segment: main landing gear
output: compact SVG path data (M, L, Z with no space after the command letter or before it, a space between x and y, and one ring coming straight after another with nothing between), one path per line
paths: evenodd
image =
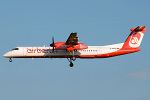
M12 62L11 56L9 59L9 62Z
M74 63L73 65L72 60L75 61L77 59L74 57L70 58L71 59L67 58L70 63L69 66L72 67L73 67Z
M76 57L74 55L74 51L69 51L72 56L72 58L68 59L70 58L67 58L70 63L69 66L72 67L73 67L74 64L71 62L76 60Z

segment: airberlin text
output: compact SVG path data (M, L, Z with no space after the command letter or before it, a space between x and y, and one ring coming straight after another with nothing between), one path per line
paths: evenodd
M47 49L41 49L37 47L38 48L27 48L27 53L58 53L58 51L56 50L53 51L53 49L50 49L50 47Z

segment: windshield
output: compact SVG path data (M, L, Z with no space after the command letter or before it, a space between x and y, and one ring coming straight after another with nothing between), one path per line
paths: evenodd
M14 48L11 50L19 50L19 48Z

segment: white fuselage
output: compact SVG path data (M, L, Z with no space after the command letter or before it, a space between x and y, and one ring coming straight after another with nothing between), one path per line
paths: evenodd
M4 57L19 58L69 58L71 57L73 52L72 51L60 50L54 50L54 52L52 47L17 47L13 50L8 52L4 55ZM104 46L88 46L88 49L76 50L74 52L74 56L77 58L96 58L96 55L99 55L99 57L104 54L108 54L114 52L115 52L121 49L123 45L123 43L121 43L117 44Z

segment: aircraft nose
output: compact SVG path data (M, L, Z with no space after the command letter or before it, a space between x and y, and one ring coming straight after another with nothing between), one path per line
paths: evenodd
M8 53L7 53L2 56L4 57L9 57Z

